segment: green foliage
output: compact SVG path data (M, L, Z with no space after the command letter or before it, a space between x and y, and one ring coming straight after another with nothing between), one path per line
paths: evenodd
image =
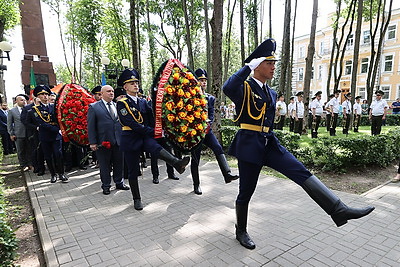
M0 0L0 28L3 28L5 32L6 31L13 28L19 23L20 19L19 0ZM4 32L0 32L0 36L1 36L5 33Z
M7 221L6 206L6 202L4 198L3 185L3 180L4 179L0 178L0 260L1 266L13 266L13 262L17 255L16 251L18 247L17 239L16 238L14 232L9 225Z

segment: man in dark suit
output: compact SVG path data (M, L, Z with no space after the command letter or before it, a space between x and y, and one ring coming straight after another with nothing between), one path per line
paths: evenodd
M101 178L103 194L110 195L111 181L110 169L112 166L113 174L113 180L116 185L116 189L123 190L129 190L130 188L124 184L123 175L123 156L120 150L120 144L121 126L118 119L115 104L112 100L114 99L114 89L109 85L104 85L101 89L101 100L94 103L90 104L88 112L88 132L90 147L92 151L96 151L96 155L100 166L100 178ZM106 147L108 143L111 147Z
M184 172L186 166L189 162L190 158L186 157L179 159L174 156L162 147L154 138L154 120L151 107L148 104L146 100L138 96L139 90L139 75L137 71L133 69L125 69L118 79L118 85L123 86L127 93L126 97L117 102L117 112L122 125L121 145L121 149L124 153L126 163L128 167L128 177L134 202L134 208L141 211L143 207L140 194L138 180L138 175L140 170L139 161L140 155L143 151L148 152L156 157L165 161L176 169L180 174Z
M12 154L13 152L13 147L11 139L7 129L7 124L8 108L7 103L3 103L1 104L0 115L0 133L3 149L4 156L5 155Z
M238 179L240 177L237 175L232 175L230 168L228 164L222 147L219 143L213 132L211 127L214 120L214 109L215 97L207 93L205 93L207 101L208 109L208 126L206 135L200 146L191 153L191 171L194 189L194 193L200 195L203 193L200 187L199 170L199 165L201 153L201 146L204 145L208 147L212 150L216 157L219 166L224 178L225 183L229 183L234 180ZM207 72L203 69L197 69L195 73L200 83L200 84L204 93L207 87Z
M276 47L275 39L266 39L245 61L246 65L230 77L223 86L223 91L236 105L240 127L230 147L229 154L235 156L238 160L239 174L240 178L239 193L236 200L236 213L237 217L236 232L236 238L241 245L249 249L254 249L255 245L247 232L248 205L257 185L259 175L263 166L267 166L285 175L303 188L309 195L324 211L330 215L338 227L344 225L348 220L360 218L373 211L373 207L358 209L348 207L315 176L310 173L296 158L281 145L272 130L274 123L276 93L265 82L273 78L276 59L274 55ZM254 71L253 77L247 80L245 79Z
M21 168L25 171L29 170L30 162L30 158L28 154L29 150L28 147L29 147L27 135L25 126L21 121L21 114L23 107L27 104L28 96L24 94L20 94L15 97L16 106L11 109L8 113L7 122L8 133L10 134L11 140L15 142L16 146L19 163Z
M62 151L62 138L60 129L56 117L54 104L48 103L49 96L51 92L48 86L44 85L38 85L34 90L34 96L39 98L41 103L32 107L33 109L33 113L39 134L39 139L48 168L51 174L51 183L55 183L58 178L64 183L68 183L69 179L64 172L64 165ZM56 172L58 176L57 178Z

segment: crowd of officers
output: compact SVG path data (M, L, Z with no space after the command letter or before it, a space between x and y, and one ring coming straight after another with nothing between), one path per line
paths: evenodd
M330 136L336 136L336 131L339 115L342 114L342 130L343 134L348 135L352 127L354 132L358 132L362 115L368 116L371 121L371 135L379 135L389 107L386 100L382 99L384 92L380 90L375 91L375 98L369 107L366 103L365 99L361 105L361 96L355 97L355 102L353 105L351 93L344 94L344 101L340 102L340 98L341 90L336 90L333 94L329 95L327 102L323 103L321 101L322 92L318 91L312 98L308 106L308 124L311 131L311 138L318 138L318 129L325 122L326 129ZM276 114L274 124L274 129L283 130L286 117L290 117L289 128L290 131L301 135L305 132L304 125L304 115L305 111L304 94L301 90L294 96L290 97L290 103L286 105L283 94L279 94L276 104Z

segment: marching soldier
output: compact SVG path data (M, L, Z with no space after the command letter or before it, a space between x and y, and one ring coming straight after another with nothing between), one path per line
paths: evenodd
M205 93L207 101L208 109L208 126L206 135L202 143L213 151L216 157L219 166L224 178L225 183L229 183L234 180L238 179L240 177L237 175L232 175L223 150L217 139L213 133L211 126L213 122L214 118L214 109L215 97L207 93ZM191 156L191 172L193 181L194 189L195 194L201 195L202 193L200 186L199 171L199 165L201 153L201 144L196 150L192 151ZM200 84L204 93L207 87L207 72L203 69L197 69L195 73L200 83Z
M154 138L154 130L152 127L154 120L151 108L144 98L139 97L139 73L134 69L125 69L120 76L118 80L118 85L123 87L126 91L126 97L117 102L117 111L122 127L121 143L120 148L124 152L125 162L128 167L128 178L134 202L134 208L141 211L143 207L141 200L138 181L138 177L140 170L140 155L143 151L151 153L174 167L180 174L184 172L186 166L189 162L190 158L185 156L182 160L177 158L161 147Z
M358 96L355 98L356 102L353 106L354 121L353 124L354 128L354 132L358 132L358 130L360 123L362 111L362 108L360 102L361 96Z
M343 134L344 134L348 135L348 131L350 126L351 116L352 107L351 100L352 98L351 93L347 93L345 96L346 100L342 102L343 114Z
M230 77L223 86L223 91L236 105L238 113L238 120L241 129L237 132L229 150L229 154L234 156L238 159L238 163L240 180L239 193L236 200L236 213L237 217L236 230L236 238L241 245L249 249L254 249L255 245L247 232L248 205L257 185L258 177L263 166L267 166L282 173L302 187L309 195L324 211L330 215L338 227L344 225L348 220L360 218L372 212L373 206L360 209L349 208L315 176L310 173L297 159L280 144L272 130L275 111L276 92L269 88L267 81L273 78L276 59L274 55L276 45L274 39L266 39L245 61L246 65ZM253 70L255 75L246 81L246 79Z
M34 96L40 99L41 103L32 107L39 134L39 139L41 147L43 151L44 157L51 175L50 183L55 183L57 180L56 172L59 176L58 178L64 183L68 183L68 177L64 173L64 166L62 150L62 138L55 114L55 105L48 103L49 96L51 93L50 89L45 85L39 85L34 90Z
M322 103L320 102L322 93L322 91L318 91L315 95L315 99L311 102L310 107L310 108L312 112L312 138L317 138L318 136L318 130L321 120L321 118L323 111Z

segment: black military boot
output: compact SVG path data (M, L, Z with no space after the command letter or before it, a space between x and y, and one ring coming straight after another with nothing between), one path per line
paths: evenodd
M159 158L165 161L172 166L181 174L185 171L185 167L186 167L190 160L190 157L187 156L181 159L177 158L170 153L166 150L162 148L159 153Z
M331 215L331 217L337 226L337 228L347 223L348 220L353 219L357 219L365 216L372 212L375 208L371 206L368 206L364 208L354 208L348 207L329 189L315 176L313 175L306 180L302 186L303 188L308 194L327 214Z
M236 229L236 238L240 243L243 246L249 249L253 249L256 247L254 242L252 240L248 234L246 229L247 227L248 207L248 205L240 205L236 204L236 210L237 224L235 225Z
M68 177L65 175L64 166L64 162L62 158L60 158L56 160L57 174L58 172L59 177L63 184L64 183L68 183L69 181Z
M199 175L198 165L195 164L194 165L192 161L191 167L192 181L193 179L194 192L195 194L200 195L202 194L202 189L201 191ZM193 158L192 159L193 161Z
M159 184L159 179L158 175L153 175L153 180L151 181L155 184Z
M51 178L50 182L53 183L55 183L57 180L57 176L55 171L55 167L52 159L48 159L50 160L46 160L47 165L50 173L51 174Z
M134 202L134 208L137 210L141 210L143 209L143 205L142 205L140 193L138 181L137 179L129 179L129 183L133 198Z
M224 177L225 183L229 183L234 180L236 180L240 177L237 175L232 175L231 172L230 168L227 162L226 158L224 154L219 154L221 155L216 155L216 158L221 171Z

